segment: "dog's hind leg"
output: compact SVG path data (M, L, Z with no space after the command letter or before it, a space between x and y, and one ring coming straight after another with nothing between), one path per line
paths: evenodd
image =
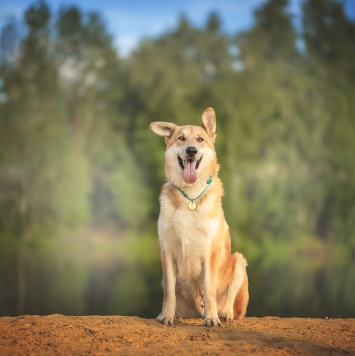
M221 321L229 321L235 319L233 318L240 319L245 315L249 297L248 292L248 281L246 271L247 262L242 254L237 252L232 255L231 266L232 270L233 270L230 281L224 293L220 298L221 302L219 309L219 317Z
M249 300L248 283L248 279L246 271L245 270L245 274L242 286L239 290L234 303L234 318L237 319L241 319L245 316Z

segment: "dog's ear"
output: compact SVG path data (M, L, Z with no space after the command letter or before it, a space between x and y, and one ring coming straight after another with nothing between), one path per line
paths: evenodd
M214 142L216 135L216 117L215 112L213 108L209 107L203 112L202 117L202 127L207 133L211 138Z
M166 138L170 138L173 134L177 127L175 124L166 122L152 122L150 125L150 129L155 133L160 136L164 136Z

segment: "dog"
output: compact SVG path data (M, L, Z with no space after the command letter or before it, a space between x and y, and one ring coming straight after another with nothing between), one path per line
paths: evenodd
M204 317L203 326L221 326L221 322L245 317L249 299L248 280L246 269L247 263L243 255L237 252L231 255L231 240L222 205L223 185L218 175L219 166L214 145L216 137L216 116L213 108L208 108L202 113L202 126L187 125L181 126L167 122L154 122L149 125L154 133L165 138L166 145L165 158L165 168L166 182L162 188L160 196L160 213L158 223L158 229L163 275L162 283L164 292L162 310L156 319L162 324L173 326L175 317L190 318Z

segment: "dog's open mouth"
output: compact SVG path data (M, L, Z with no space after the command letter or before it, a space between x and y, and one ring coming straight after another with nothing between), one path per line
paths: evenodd
M177 156L179 164L183 171L183 178L185 182L189 184L193 184L197 179L197 170L202 160L203 156L202 156L196 161L192 159L183 160L179 155Z

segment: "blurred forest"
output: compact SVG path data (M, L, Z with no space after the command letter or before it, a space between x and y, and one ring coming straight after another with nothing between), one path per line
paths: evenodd
M18 57L13 61L2 60L0 64L0 315L63 313L68 314L120 314L153 317L160 311L162 293L160 284L161 272L156 226L159 209L158 196L164 180L164 142L148 130L151 121L170 121L179 124L199 124L202 111L211 105L217 112L217 136L216 146L226 193L223 202L235 249L244 253L249 263L251 301L248 315L311 316L355 317L355 24L346 17L342 3L335 0L304 0L302 22L299 28L294 27L287 0L270 0L255 11L255 23L249 30L232 35L224 33L218 13L210 13L204 28L197 28L183 15L175 29L156 38L144 39L133 53L124 58L115 50L112 39L98 13L83 13L78 7L65 7L53 14L45 2L36 2L27 9L23 17L28 30L22 41Z

